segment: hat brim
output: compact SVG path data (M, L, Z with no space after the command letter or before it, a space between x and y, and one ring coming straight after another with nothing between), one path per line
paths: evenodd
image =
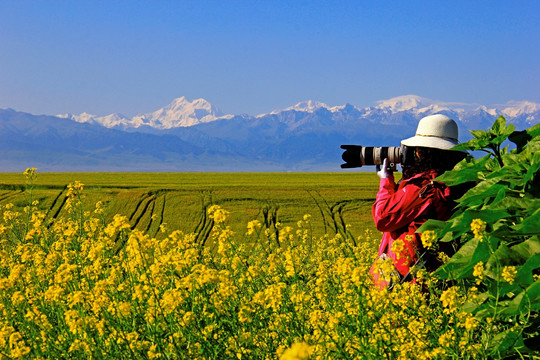
M417 147L422 147L435 148L445 150L450 150L459 143L453 140L447 139L431 136L414 136L412 137L401 141L401 145L402 144L406 146Z

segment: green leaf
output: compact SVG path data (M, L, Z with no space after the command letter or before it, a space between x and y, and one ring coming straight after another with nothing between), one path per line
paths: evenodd
M488 306L489 306L486 302L490 295L488 292L484 292L475 296L475 298L474 302L470 301L463 304L462 309L465 311L473 314L483 310Z
M463 218L467 226L470 230L470 225L473 219L480 219L488 224L492 224L501 219L509 217L511 215L504 209L486 209L484 210L475 211L473 210L466 210L463 214Z
M444 221L437 220L433 219L430 219L427 221L418 228L416 232L421 233L425 231L434 231L438 233L446 226L446 222Z
M512 315L525 314L531 312L540 310L540 279L528 286L528 287L514 298L507 306L502 312L507 315Z
M516 245L512 246L512 250L520 255L524 259L528 259L535 255L540 254L540 239L536 236L528 239Z
M453 170L444 173L435 179L436 181L440 181L444 183L448 186L452 186L461 184L469 182L475 182L479 180L478 174L485 171L485 165L489 157L489 155L477 160L471 157L467 157L456 165Z
M469 207L472 205L481 205L485 204L490 197L494 197L500 189L507 189L503 184L497 184L498 179L488 179L490 180L485 180L479 183L468 191L463 197L458 200L459 204L459 207Z
M518 274L523 273L523 280L530 284L532 281L532 275L530 272L540 266L540 259L536 257L540 255L540 240L536 237L534 237L510 247L502 244L492 253L486 265L486 269L496 269L497 267L508 266L525 266L518 268ZM488 272L489 276L497 280L500 274ZM528 271L528 278L526 275Z
M535 212L531 215L526 218L519 224L513 227L516 231L517 234L528 235L533 235L540 234L540 208L537 208Z
M538 209L540 206L540 199L536 199L529 197L520 197L515 194L511 193L506 195L506 197L496 204L491 204L490 208L495 209L504 209L516 211L525 211L533 209Z
M488 136L488 132L483 130L471 130L470 133L477 139L483 138L487 138Z
M493 354L498 355L494 357L501 358L502 353L503 354L512 348L515 348L518 343L522 343L520 333L516 331L512 328L506 330L495 335L491 342L490 347L489 347Z
M540 268L540 252L528 258L524 265L520 267L516 276L516 283L523 285L529 285L534 282L533 271Z
M443 230L439 233L440 241L445 242L451 241L458 238L467 233L471 232L470 227L472 220L476 219L480 219L488 224L492 224L499 220L510 216L506 209L488 210L473 210L466 210L463 212L456 212L446 223L446 225Z
M496 133L497 134L501 132L506 126L506 119L502 115L498 117L492 125L490 132Z
M463 245L451 258L448 262L435 271L436 276L437 274L442 279L451 279L455 280L467 277L471 275L473 267L480 261L486 261L489 257L490 253L489 249L490 245L488 240L480 241L476 237Z

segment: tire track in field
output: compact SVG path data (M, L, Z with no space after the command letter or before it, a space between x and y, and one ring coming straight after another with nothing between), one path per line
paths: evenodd
M135 215L139 210L144 202L145 204L140 213L135 220L133 225L131 227L132 230L136 228L141 221L141 220L146 213L150 205L154 203L155 199L154 195L148 196L148 193L146 197L145 197L139 202L135 211L130 218L130 223Z
M57 203L59 199L65 191L66 187L64 187L58 194L54 199L51 205L47 211L46 217L48 217L51 211L53 211L53 210ZM55 218L57 217L53 217L53 219ZM58 215L58 214L59 213L55 214Z
M23 193L23 190L19 190L17 191L13 191L9 193L2 197L0 197L0 201L3 201L10 198Z
M330 210L332 214L332 219L334 224L334 228L336 232L340 230L342 231L346 231L346 225L343 216L343 211L344 207L351 201L341 201L333 204L330 208Z
M128 220L129 220L130 223L133 219L135 215L139 209L142 203L148 196L149 195L145 194L147 196L142 196L142 197L138 202L135 207L135 208L129 216Z
M21 192L23 192L26 188L26 186L25 185L15 184L0 184L0 190L9 190L11 191L18 190Z
M47 227L49 228L53 225L54 221L58 218L61 211L64 207L69 197L65 196L64 197L61 203L56 211L50 219L49 217L49 223ZM60 192L55 199L53 203L49 209L47 213L47 217L51 211L53 211L54 207L60 198L67 188L67 184Z
M370 199L364 199L344 200L329 204L324 197L317 191L311 190L313 191L308 190L308 192L318 208L322 217L325 233L327 232L329 227L335 234L339 233L344 236L349 235L354 242L354 237L348 229L343 216L345 209L348 205L354 205L355 203L368 201L372 202L376 199L368 198Z
M212 203L212 192L201 192L200 199L201 197L201 216L198 223L195 228L194 232L196 235L195 243L200 243L200 245L204 246L210 234L214 224L214 220L208 217L208 208Z
M166 194L164 194L163 197L163 203L160 214L159 219L159 223L156 228L152 237L156 237L158 232L159 232L161 227L164 222L164 215L166 204ZM154 220L152 218L151 220L151 224L152 224ZM150 224L149 227L150 229Z
M152 206L152 207L150 211L151 212L150 221L149 221L147 226L144 232L146 234L148 233L150 229L153 222L153 221L152 217L154 212L155 206L155 200L153 200L152 202L151 200Z

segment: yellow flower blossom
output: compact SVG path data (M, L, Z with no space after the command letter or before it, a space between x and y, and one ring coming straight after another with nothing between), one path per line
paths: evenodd
M75 210L64 217L64 212L51 222L32 205L24 209L21 205L1 207L0 227L0 352L4 358L38 358L44 354L50 358L147 358L232 359L383 358L389 354L398 359L431 359L461 356L473 358L485 343L477 344L490 326L505 331L501 318L485 321L459 310L462 303L486 300L478 290L453 287L440 293L436 275L421 269L416 273L417 285L406 282L381 291L373 286L369 272L381 239L368 233L353 239L346 235L313 235L317 228L309 216L301 217L298 234L285 219L270 229L268 238L239 236L222 224L228 213L218 205L208 207L208 214L219 226L209 229L208 242L203 247L198 236L177 231L152 235L133 228L126 216L103 216L103 204L97 203L94 211L79 200L84 185L74 182L69 189ZM397 274L392 258L381 259L374 264L383 278L394 280ZM412 234L393 243L392 250L401 257ZM263 225L255 219L246 226L248 234L259 233ZM509 266L501 277L518 276ZM440 303L432 296L440 296Z
M403 240L398 239L398 240L393 241L391 247L391 251L395 254L397 259L400 259L405 246Z
M247 223L247 235L251 235L255 233L257 230L261 228L262 224L257 220L253 220Z
M483 241L485 229L486 229L486 223L480 219L473 219L470 226L471 230L473 233L475 238L480 239L478 240Z
M26 177L30 177L34 175L36 170L36 168L28 168L24 171L23 175Z
M474 266L473 271L473 276L476 277L476 284L479 285L482 281L484 278L484 265L482 261L480 261Z
M454 286L446 290L441 294L440 299L444 308L445 308L444 312L447 313L451 313L457 310L459 295L457 291L457 286Z
M447 262L451 259L450 258L445 252L439 252L437 255L437 259L443 263L444 264L449 263Z
M104 213L103 204L101 201L98 201L95 206L95 208L94 213L100 215Z
M439 344L444 348L447 348L453 346L456 339L456 335L454 330L452 329L451 329L446 332L440 335L438 339Z
M278 358L281 360L302 360L309 359L312 352L312 348L305 342L299 343L294 343L291 347L284 351L282 355Z
M516 270L515 266L505 266L502 271L502 273L501 275L504 280L510 284L514 284L513 283L517 274L517 270Z
M473 316L469 314L466 319L464 325L464 326L467 331L471 331L477 327L478 325L478 320Z
M430 249L435 245L437 238L435 232L430 230L426 230L428 231L424 231L421 235L421 240L422 244L426 249Z
M228 216L229 212L225 210L218 205L213 205L209 207L207 211L210 218L214 220L214 223L219 224L225 222Z

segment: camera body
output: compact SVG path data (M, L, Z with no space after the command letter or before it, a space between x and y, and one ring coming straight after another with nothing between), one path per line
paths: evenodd
M399 147L377 147L354 145L341 145L341 148L345 150L342 155L342 159L346 162L340 166L343 168L352 168L361 167L365 165L381 165L386 157L388 159L388 170L395 170L398 163L403 166L414 164L414 147L409 147L402 145Z

